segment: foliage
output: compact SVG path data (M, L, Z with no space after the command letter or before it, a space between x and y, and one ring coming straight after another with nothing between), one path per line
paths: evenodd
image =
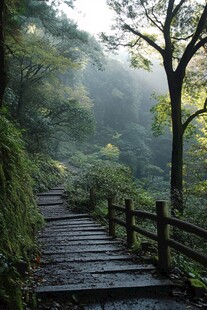
M119 157L120 153L119 148L115 146L110 143L107 144L107 145L100 150L100 152L103 157L103 159L107 159L113 161L117 161Z
M153 117L152 129L155 136L157 136L165 133L165 126L171 126L171 113L170 109L169 102L170 101L169 96L164 95L160 96L155 96L155 97L158 101L158 103L154 106L151 108L151 112L154 114Z
M23 134L26 141L27 149L32 153L37 153L42 152L56 157L58 151L60 140L65 141L72 139L81 140L92 133L95 127L91 110L92 104L86 93L85 88L81 85L75 85L73 75L75 70L81 69L87 62L92 61L96 63L100 62L101 55L101 51L97 41L84 31L79 31L76 24L70 20L63 14L58 14L56 0L50 4L43 1L30 0L28 3L21 1L21 9L16 6L16 3L12 3L8 0L6 36L6 43L8 47L7 58L9 80L5 98L5 104L8 108L14 121L17 121L24 130ZM12 22L15 18L16 22L17 32L10 31L13 26ZM65 82L65 75L70 83ZM69 3L71 7L72 2Z
M21 281L20 276L16 269L12 264L11 261L8 261L7 257L2 254L0 254L0 277L1 281L0 288L0 303L4 302L4 304L8 306L11 309L23 310L22 301L21 297L22 297L21 291L20 286L21 288Z
M5 58L4 39L4 28L3 30L4 20L5 2L6 1L2 0L0 4L0 44L0 56L1 54L0 63L0 108L2 107L3 103L3 98L6 85L6 73Z
M39 193L61 184L65 182L68 176L68 172L66 167L61 163L52 159L41 154L39 154L32 157L30 154L31 165L30 168L30 175L32 178L33 190L35 193Z
M164 172L165 177L169 179L167 164L170 160L170 140L169 136L156 138L150 133L151 121L150 107L154 104L155 100L150 98L150 94L154 91L153 86L149 82L148 76L143 80L143 72L136 71L130 68L125 59L106 59L104 63L104 70L101 72L89 65L84 69L81 81L87 87L90 98L93 100L93 109L95 118L97 123L95 134L88 139L88 144L97 146L101 149L110 143L120 150L118 161L129 167L135 177L142 178L147 176L149 170L147 167L149 164L160 167ZM154 75L155 85L157 85L157 76ZM84 146L78 147L83 150Z
M95 193L96 204L100 207L104 207L106 203L107 197L110 195L115 195L117 203L123 204L126 197L132 198L137 205L141 208L147 208L152 205L152 201L149 195L142 189L138 187L134 181L130 171L126 166L116 163L112 161L96 159L87 157L81 171L78 176L78 178L74 178L73 183L68 185L68 195L70 202L70 204L78 206L88 206L90 209L90 204L89 195L90 189L93 189Z
M1 300L8 301L14 306L15 300L18 305L21 296L18 279L18 275L13 267L8 267L7 264L11 264L16 260L23 259L27 261L36 252L36 247L34 242L35 232L43 222L42 218L37 210L33 196L32 187L32 180L28 172L30 166L30 162L26 154L19 130L12 125L4 116L1 116L0 121L0 208L0 235L1 233L0 246L1 264L2 264L0 273L1 279L5 277L5 272L8 272L6 281L0 281L0 296ZM22 309L19 305L18 309Z
M137 85L131 74L130 70L119 61L110 58L108 59L104 59L104 70L102 71L98 70L89 64L85 69L83 73L82 81L89 91L90 96L94 103L94 112L97 122L98 129L102 126L109 127L118 132L124 129L129 122L136 122L138 119L138 113L140 98L140 92L139 85Z
M150 146L149 148L150 142L150 136L147 132L146 128L143 126L132 122L127 125L120 138L118 142L119 147L121 152L120 159L123 163L127 163L132 170L134 174L134 176L140 178L146 175L146 169L149 164L150 160L152 156Z

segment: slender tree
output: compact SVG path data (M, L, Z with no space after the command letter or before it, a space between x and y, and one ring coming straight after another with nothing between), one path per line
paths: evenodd
M132 65L139 67L149 68L150 64L150 58L145 56L152 50L161 56L168 83L170 99L172 127L172 148L171 171L171 195L172 211L178 210L182 215L183 209L183 199L182 195L183 187L183 136L187 127L195 117L207 112L207 100L204 99L203 108L196 111L186 119L182 114L182 97L185 81L191 66L196 57L206 57L205 51L207 42L207 34L206 30L207 22L207 5L205 0L201 5L201 1L177 0L153 0L149 1L145 0L108 0L108 5L116 12L116 23L114 26L117 35L111 36L102 35L103 40L108 43L110 47L115 48L119 45L129 46L132 59Z

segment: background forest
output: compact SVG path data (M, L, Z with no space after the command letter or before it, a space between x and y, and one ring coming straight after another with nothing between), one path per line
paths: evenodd
M169 200L170 190L170 172L172 132L170 122L166 82L163 71L158 60L152 58L153 67L151 73L131 66L125 52L114 55L106 52L95 37L88 33L79 29L76 23L62 12L58 11L58 1L18 0L4 0L1 5L1 23L4 27L0 37L3 44L2 57L5 61L1 68L1 84L4 94L1 98L0 137L0 277L5 280L0 282L0 299L11 307L15 305L16 309L23 309L21 290L22 284L21 269L24 264L28 266L36 260L37 250L34 242L36 230L44 223L36 207L34 194L67 181L69 201L75 207L86 207L90 204L89 193L92 188L96 193L97 214L103 218L106 214L105 202L108 194L116 194L119 203L127 196L133 198L140 208L153 210L156 198ZM184 145L184 212L182 217L205 228L207 227L206 211L207 169L206 144L206 116L204 115L193 121L186 134ZM192 91L193 105L185 104L183 113L187 115L201 104L198 94L205 96L206 76L203 82L195 85ZM192 272L191 263L186 264L184 258L179 256L179 264ZM185 100L189 103L189 93L186 86ZM61 1L73 8L73 1ZM185 241L196 247L194 240L190 242L186 237ZM75 167L79 174L71 175ZM200 60L199 66L204 66L204 61Z

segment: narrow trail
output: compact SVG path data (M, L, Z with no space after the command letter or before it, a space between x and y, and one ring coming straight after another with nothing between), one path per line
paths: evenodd
M41 301L48 297L56 303L56 307L45 308L40 305L38 309L85 309L89 310L108 309L141 309L139 310L152 309L167 310L196 309L190 306L166 297L172 288L172 284L168 279L159 277L152 265L144 265L136 262L136 257L131 254L125 249L120 241L109 237L106 229L99 224L95 223L93 219L87 214L77 214L72 212L67 206L63 197L64 191L64 187L57 187L48 192L38 195L38 205L45 219L46 223L44 230L40 232L38 239L41 250L41 263L35 274L36 284L36 292L37 298ZM82 306L66 306L65 300L70 296L76 295L82 302Z

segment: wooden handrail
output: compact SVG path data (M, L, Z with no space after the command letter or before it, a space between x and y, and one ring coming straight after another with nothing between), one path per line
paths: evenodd
M207 267L207 257L205 255L201 254L194 250L193 250L186 246L172 239L169 239L167 242L169 246L182 253L192 259Z
M127 237L127 241L128 247L132 247L136 241L136 233L140 233L146 237L158 242L158 248L159 266L164 272L170 268L171 260L170 247L180 252L203 265L207 267L207 256L197 252L186 246L170 238L169 230L169 226L175 227L187 232L192 233L199 237L207 239L207 230L204 229L197 226L181 220L174 218L168 217L168 209L166 201L156 201L156 214L150 212L139 210L134 210L133 200L129 199L125 199L125 207L118 206L114 204L114 200L111 198L108 199L109 229L109 234L115 237L115 224L117 224L125 228L126 228ZM157 234L151 232L147 230L136 225L135 221L136 217L144 219L149 219L157 222ZM116 211L122 211L126 216L126 221L116 218Z
M155 241L158 241L158 238L156 234L148 231L142 228L135 225L133 227L134 231L135 231L145 236L146 237L147 237Z
M133 215L135 215L139 217L140 218L150 219L156 221L157 219L157 215L153 213L147 211L137 210L133 210L135 211L131 211Z
M193 224L180 220L176 218L174 218L166 217L166 223L174 227L176 227L182 230L187 232L192 233L202 238L207 238L207 231L202 228L199 227Z
M121 226L126 228L126 222L117 218L114 218L114 222L120 225Z
M120 206L113 204L113 208L118 211L122 211L124 214L125 211L125 207Z

